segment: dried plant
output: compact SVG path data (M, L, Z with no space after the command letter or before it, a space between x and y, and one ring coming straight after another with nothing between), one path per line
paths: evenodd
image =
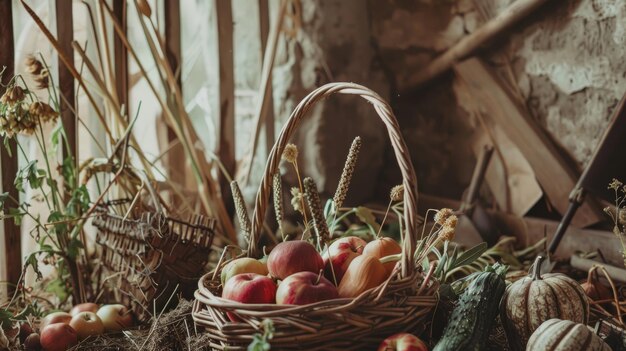
M99 119L111 145L116 145L129 128L129 119L123 115L124 109L116 88L115 76L112 70L112 45L109 38L113 36L119 39L131 58L139 66L140 73L162 109L165 121L174 133L184 152L195 182L190 188L195 189L200 199L204 214L217 218L221 232L225 234L227 241L237 241L231 220L222 200L219 185L212 172L218 162L208 162L215 159L213 154L204 150L185 107L180 86L166 56L165 40L150 16L151 11L147 1L135 1L136 13L157 74L156 80L146 69L146 60L140 58L108 3L103 1L96 2L98 16L94 16L90 3L83 3L87 8L94 34L95 45L99 48L97 60L91 60L87 55L84 48L75 41L72 45L91 77L89 84L65 53L51 32L26 2L22 1L23 6L56 50L62 63L66 66L86 96ZM136 151L141 166L150 181L156 181L155 173L160 172L152 165L172 148L169 148L156 159L149 159L131 133L129 137L129 147ZM183 205L178 211L182 213L192 211L197 207L183 193L184 185L173 183L168 177L164 177L175 196ZM95 98L96 94L103 97L104 110L100 107ZM85 124L78 114L79 123ZM109 28L113 28L112 34Z
M349 150L340 179L337 189L333 198L334 203L336 208L342 207L348 191L353 175L361 146L361 138L357 136L353 141Z
M237 181L231 181L231 190L234 202L236 213L242 229L246 241L249 242L251 233L251 224L249 215L246 206L244 199Z
M624 264L626 267L626 193L626 186L620 181L614 178L610 184L609 183L608 189L613 190L615 194L615 199L614 208L606 207L604 210L611 218L613 222L613 232L620 241L622 249L622 255L624 260Z
M313 219L313 226L317 234L317 239L318 249L321 249L324 245L329 242L330 235L327 223L323 211L316 183L312 178L307 177L304 181L305 194Z
M280 173L276 172L273 177L273 201L275 217L278 224L280 233L284 240L284 234L282 222L283 222L283 217L282 194L282 183Z
M283 160L291 164L295 170L298 182L298 187L296 192L291 188L292 198L292 204L295 210L299 212L303 215L303 219L305 228L309 227L306 208L304 201L304 191L300 174L297 160L298 156L298 149L296 145L291 143L287 144L281 156ZM294 203L294 201L298 201L299 203Z

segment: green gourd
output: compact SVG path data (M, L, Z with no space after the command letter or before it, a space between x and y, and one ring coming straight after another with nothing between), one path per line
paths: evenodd
M487 267L485 272L476 273L470 276L471 281L466 289L459 298L458 304L453 311L441 338L432 351L464 351L483 350L491 329L497 317L500 301L506 288L506 284L503 278L508 267L496 263L493 267Z

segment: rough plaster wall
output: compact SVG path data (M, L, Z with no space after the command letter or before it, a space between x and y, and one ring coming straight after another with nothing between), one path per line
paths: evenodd
M459 7L467 6L466 2L456 4L450 1L406 0L370 0L369 4L372 22L372 35L392 90L392 102L408 145L417 172L420 190L426 193L458 198L467 184L470 177L474 158L471 152L468 135L472 135L470 125L458 116L462 115L451 87L451 77L448 75L422 91L408 95L401 95L397 92L406 85L406 81L421 68L425 66L437 53L444 50L462 37L466 31L463 16L454 14L460 13ZM388 172L386 179L387 183L397 182L399 178L397 172ZM395 161L388 152L387 162L391 164Z
M502 56L509 57L515 77L515 83L533 116L543 125L557 143L582 165L589 159L607 123L611 111L626 90L626 5L624 0L573 0L556 2L542 8L484 56L498 68L503 66ZM473 31L482 24L484 16L492 17L508 6L514 0L461 0L448 2L395 0L379 1L371 0L372 31L393 87L402 87L407 78L465 34ZM475 122L468 118L463 104L450 94L452 75L449 73L415 96L398 97L396 104L400 120L406 127L405 134L418 159L420 179L427 192L443 195L459 194L469 180L473 157L464 152Z
M276 136L294 108L301 99L317 87L331 81L349 81L364 84L384 95L387 90L383 76L375 73L372 50L369 35L370 26L367 9L360 0L301 0L301 23L295 37L281 36L273 74L273 90ZM312 177L317 181L319 190L328 196L334 193L350 143L355 136L360 135L364 142L349 200L355 203L369 200L372 196L383 162L386 139L381 123L376 118L371 106L361 99L342 95L319 102L301 126L295 139L300 149L300 167L303 175ZM256 97L252 91L258 88L260 53L258 42L252 45L259 38L249 34L257 31L258 22L246 20L252 11L246 2L234 2L234 16L236 24L234 53L238 71L236 75L237 93L236 113L238 121L238 131L251 130L251 111ZM261 140L258 156L255 160L251 185L244 191L250 201L256 192L266 160L265 141ZM297 184L293 170L283 166L284 181L292 186ZM277 11L278 1L271 1L273 16ZM239 132L238 137L247 145L247 136ZM238 154L242 152L241 145L237 144Z

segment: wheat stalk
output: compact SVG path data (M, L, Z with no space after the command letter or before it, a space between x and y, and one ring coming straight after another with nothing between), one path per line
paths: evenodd
M333 198L333 201L335 205L335 208L339 208L342 206L345 199L351 182L355 167L356 161L357 161L361 145L361 139L358 135L353 141L350 148L340 179L336 192Z
M230 184L236 212L239 221L246 240L248 243L250 239L251 227L251 223L250 219L245 203L244 199L237 181L232 181Z
M284 234L282 225L283 217L282 194L282 184L280 174L279 172L276 172L273 177L273 201L275 216L282 236L284 237Z
M309 177L304 179L305 196L313 218L313 225L318 237L318 244L321 248L322 243L327 243L330 237L329 229L325 219L319 195L315 181Z

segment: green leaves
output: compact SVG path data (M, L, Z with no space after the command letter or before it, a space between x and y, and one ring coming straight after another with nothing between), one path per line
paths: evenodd
M452 275L452 273L456 271L472 264L484 254L488 249L487 243L481 243L464 252L459 253L458 248L455 246L451 253L448 249L449 242L446 241L441 252L437 249L433 247L433 253L437 256L438 260L437 268L435 269L434 274L440 282L445 283ZM422 263L425 270L429 268L430 263L427 261Z
M42 273L39 269L39 264L37 256L38 252L34 252L29 255L26 260L25 265L25 270L28 266L32 267L34 272L35 272L38 281L42 279L43 279Z
M358 218L369 227L375 237L381 226L378 224L374 215L370 209L362 206L358 206L355 213Z
M44 183L44 179L48 176L46 171L37 167L37 161L35 160L29 162L26 166L19 170L14 181L14 185L19 192L25 192L25 185L28 184L31 188L36 189L40 189Z
M64 279L57 277L46 285L45 291L53 294L58 297L60 301L66 301L69 296L69 291Z
M275 329L273 323L271 319L266 319L261 322L261 327L263 330L263 334L258 333L253 335L253 339L246 350L250 351L268 351L271 349L271 345L269 342L273 337Z

